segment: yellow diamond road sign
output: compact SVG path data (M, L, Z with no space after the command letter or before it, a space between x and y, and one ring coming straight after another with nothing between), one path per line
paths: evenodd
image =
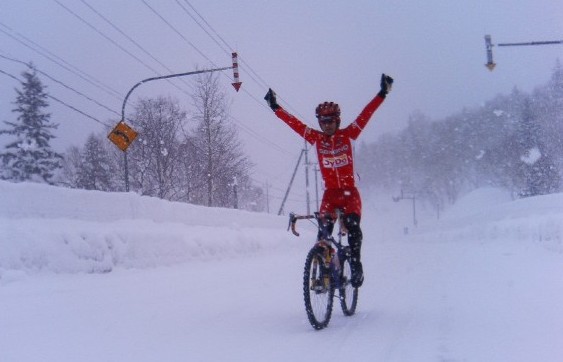
M138 133L132 128L125 123L126 122L120 121L115 127L108 135L108 137L120 150L125 151L135 139Z

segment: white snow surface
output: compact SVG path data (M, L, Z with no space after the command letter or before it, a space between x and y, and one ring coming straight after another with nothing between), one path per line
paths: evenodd
M31 183L0 183L0 362L52 361L348 361L543 361L563 362L563 193L512 201L506 191L484 188L471 193L438 217L417 203L418 228L412 228L412 209L408 201L393 203L390 195L364 195L363 229L364 233L363 260L366 277L355 316L344 317L336 302L329 328L316 332L308 323L302 301L302 272L306 253L314 241L315 228L306 221L298 225L302 237L297 238L286 231L287 217L174 203L129 193L108 193L67 189Z

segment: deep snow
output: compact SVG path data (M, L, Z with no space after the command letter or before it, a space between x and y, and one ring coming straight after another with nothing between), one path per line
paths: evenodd
M365 238L363 253L366 276L356 316L346 317L336 308L328 329L315 332L308 323L302 303L301 281L304 256L314 237L314 228L305 222L297 226L303 234L299 239L286 232L286 217L173 203L132 194L72 190L36 184L0 183L0 361L319 361L563 361L563 193L512 201L504 191L483 188L466 196L437 219L417 204L419 228L413 229L409 202L392 203L391 197L364 197L363 227ZM409 235L402 232L409 225Z

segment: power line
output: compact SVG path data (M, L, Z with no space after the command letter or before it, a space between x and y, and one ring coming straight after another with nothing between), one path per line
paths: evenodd
M285 154L288 154L287 150L278 145L271 141L266 139L249 128L245 126L242 122L233 117L233 118L240 126L244 128L255 138L261 142L273 147L277 150ZM177 0L176 2L188 16L193 19L200 28L217 44L222 50L228 54L229 50L222 46L198 20L190 13L191 12ZM213 32L232 52L232 48L224 39L195 8L189 1L185 0L185 1L190 7L198 16ZM248 92L243 88L243 92L244 92L261 106L268 108L263 101L259 100L253 95ZM250 74L249 75L256 83L260 83ZM249 68L257 75L251 68L248 64L248 68ZM265 84L265 82L261 81Z
M109 110L114 113L116 112L103 105L87 96L65 84L55 79L49 75L45 73L37 70L52 80L79 94L105 108ZM253 137L262 142L267 142L264 138L258 135L249 128L239 121L235 119L239 124L243 130L250 134ZM280 152L285 152L282 148L271 143L273 145L277 147ZM70 71L71 70L55 61L54 62L66 69ZM17 60L3 57L10 60L18 61ZM22 61L19 61L26 65L28 64ZM27 46L24 42L22 44ZM14 38L9 34L6 35L10 36ZM5 32L0 29L0 31ZM74 74L79 75L74 72ZM16 38L13 39L17 40ZM118 99L122 100L121 98Z
M244 70L248 70L250 72L246 74L258 84L263 86L266 88L270 88L267 82L244 60L244 56L239 57L241 66ZM232 46L230 46L227 42L213 27L197 10L188 0L184 0L190 7L207 26L221 41L228 48L232 51L234 51ZM210 36L215 43L224 51L228 53L229 51L224 49L218 42L203 26L200 22L196 20L192 14L183 6L176 0L178 4L196 23L204 32ZM294 113L303 118L303 116L297 111L282 97L278 96L278 98L284 102ZM266 107L263 101L257 99L253 96L248 94L253 98L262 106Z
M234 51L231 49L226 49L208 32L192 14L177 0L175 0L176 2L184 11L187 14L195 21L197 25L205 31L208 35L224 52L228 54L228 53ZM227 46L229 48L230 48L223 39L219 37ZM202 20L213 30L205 20L205 19ZM188 5L192 6L190 5L188 1ZM197 11L193 10L197 13Z
M157 16L175 32L185 41L197 51L201 55L215 66L216 66L214 62L208 57L198 48L193 44L177 29L168 21L155 9L148 4L145 0L142 0L145 5ZM241 121L233 117L232 117L242 128L254 138L264 143L268 143L269 145L275 147L279 151L283 153L288 153L283 148L277 145L271 141L266 140L264 137L257 134L252 130L248 127L244 125ZM245 91L249 96L253 98L263 106L264 106L264 102L259 102L254 96L249 93ZM186 10L183 6L182 9Z
M184 0L190 7L206 25L221 41L226 47L230 49L230 52L234 51L233 49L225 40L197 10L188 0ZM229 50L225 50L219 43L195 18L185 7L180 4L178 0L175 0L189 16L208 34L223 51L229 53ZM243 64L261 81L264 86L268 87L266 82L254 71L250 65L246 63L241 56L241 64ZM260 83L256 79L252 78L255 82Z
M189 45L204 58L208 61L214 66L217 67L217 65L205 54L197 47L191 42L176 28L167 20L155 9L148 4L145 0L141 1L158 17L169 27L185 41ZM261 102L256 98L244 89L242 90L256 101L263 106L265 106L263 102ZM232 77L231 79L228 75L227 77L232 81ZM222 74L226 76L226 74L222 72Z
M0 73L4 74L19 82L21 82L21 80L15 76L11 74L4 71L0 70Z
M217 67L217 65L210 59L199 49L192 43L179 31L169 22L157 11L152 7L144 0L141 1L158 17L166 24L177 34L189 45L214 66Z
M184 0L198 16L207 26L221 41L228 49L227 49L212 35L210 33L191 12L182 5L179 0L175 0L176 2L188 16L190 16L194 21L215 43L227 54L232 53L234 50L224 39L203 17L188 0ZM251 72L251 74L247 74L257 83L260 83L260 81L267 87L268 87L265 81L244 61L243 57L240 58L240 63L246 66ZM256 80L252 74L253 74L260 80Z
M223 51L228 53L228 49L227 51L194 16L177 0L176 2L188 16L193 19L196 23ZM219 34L203 17L188 0L184 0L199 17L224 44L233 51L232 48ZM252 80L258 84L262 83L266 87L268 87L267 83L256 73L252 67L243 60L242 62L245 66L245 70L247 68L252 72L248 74ZM268 140L264 140L263 137L258 136L253 130L251 135L257 139L261 142L266 143L271 147L286 154L288 153L283 148ZM267 107L263 101L258 99L253 95L248 92L243 87L243 91L247 94L259 104L263 107ZM242 127L243 123L235 119ZM251 74L255 74L259 81ZM280 96L279 98L283 100Z
M52 99L75 111L96 122L107 127L111 128L111 126L90 115L63 101L51 95L47 94L46 95L47 97ZM20 79L13 75L4 71L0 70L0 73L4 74L17 81L21 83L23 82Z
M148 51L141 45L122 30L118 27L111 21L93 7L84 0L80 0L84 4L92 11L100 17L114 29L117 31L131 42L145 54L147 55L170 73L174 73L175 72L160 61L152 54ZM188 85L184 80L180 79L186 85Z
M80 95L88 100L109 111L119 116L121 115L117 112L102 104L86 95L79 91L52 77L48 74L36 68L35 68L37 72L45 76L53 81L74 92ZM28 67L31 65L23 61L5 56L0 53L0 57L5 59L25 65Z
M126 49L115 41L110 37L105 34L87 21L79 15L61 3L57 0L52 0L54 1L68 12L74 16L93 30L105 39L130 56L136 60L148 69L160 76L162 74L158 71L146 63L138 57ZM174 83L168 80L172 85L182 92L187 93L180 88Z
M14 33L35 46L31 46L15 36L6 32L5 30L0 29L0 32L11 38L26 47L46 58L57 65L92 85L112 96L118 99L122 100L122 95L117 91L97 80L92 76L72 65L63 59L54 54L21 34L15 31L6 25L0 22L0 26Z
M141 60L130 53L125 48L114 41L91 24L82 17L65 6L57 0L53 0L68 12L90 27L100 35L150 69L158 74L155 70L151 68ZM81 2L99 16L116 30L162 66L166 68L166 66L148 52L137 42L116 26L109 20L85 1ZM252 129L246 126L239 120L233 117L234 121L238 122L241 129L252 136L254 138L280 152L287 154L287 150L266 139L257 133ZM185 37L169 22L152 7L147 2L143 0L144 4L179 35L202 56L213 64L215 64L206 55ZM94 102L95 101L76 90L51 77L49 78ZM250 97L263 107L266 107L263 101L244 90ZM55 100L66 105L76 111L96 121L96 119L65 103L58 99ZM228 45L224 39L211 27L210 27L217 36L224 43ZM195 9L192 5L187 2L202 19L205 23L209 24ZM252 78L256 83L265 82L258 76L259 80ZM59 65L62 65L43 54L42 54ZM248 67L253 73L257 74L249 65ZM20 42L22 42L13 36L11 37ZM213 39L210 33L206 31L208 35ZM185 7L181 6L186 12L187 10ZM195 17L191 18L196 22ZM199 25L204 29L200 22ZM220 45L218 42L216 42L219 47ZM66 69L70 71L68 68L63 66ZM225 52L225 48L221 47ZM31 47L25 44L26 47Z
M110 125L102 121L101 121L94 117L89 115L86 113L76 108L53 96L49 95L46 95L50 98L56 101L73 110L91 119L96 122L109 128L110 128L114 127Z
M89 27L101 36L121 50L127 54L135 59L149 69L159 75L159 73L149 65L144 62L136 56L120 45L108 36L106 35L79 15L60 2L59 0L52 0L56 3Z

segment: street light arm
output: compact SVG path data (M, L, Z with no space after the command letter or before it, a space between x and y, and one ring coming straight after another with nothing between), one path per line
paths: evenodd
M233 66L227 67L212 69L202 70L183 73L161 76L148 78L141 81L134 85L128 92L126 96L122 105L122 121L126 120L125 119L125 109L127 101L130 96L135 89L141 85L147 82L155 80L165 79L184 76L219 71L230 69L233 69Z
M500 43L496 45L498 46L527 46L544 45L559 44L563 44L563 40L559 40L561 41L534 41L530 42L510 43Z

